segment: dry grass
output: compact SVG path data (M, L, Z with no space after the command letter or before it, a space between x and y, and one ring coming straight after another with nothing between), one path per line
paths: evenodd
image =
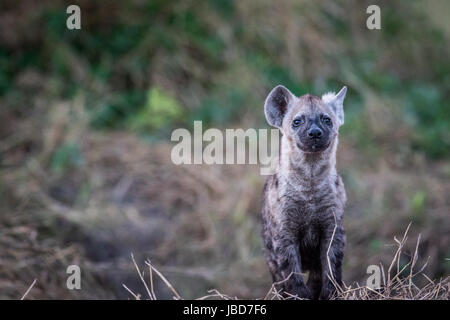
M410 226L409 224L401 240L394 238L397 246L397 249L387 271L387 280L384 266L380 264L383 283L379 289L374 289L367 286L348 286L344 285L344 288L338 288L338 293L334 299L345 300L441 300L446 300L450 299L450 277L436 281L432 280L423 272L428 262L427 262L417 270L418 250L421 236L419 234L412 260L402 266L400 258L407 239L407 236ZM424 277L428 283L420 287L415 284L415 279L420 276ZM408 275L403 274L409 269Z
M336 294L331 298L334 300L450 300L450 277L436 281L431 280L423 271L426 267L427 262L417 270L418 250L420 239L420 234L418 238L415 251L412 260L405 265L401 266L400 257L407 239L407 235L411 225L408 226L403 236L400 240L394 238L397 248L387 271L387 279L384 266L380 264L382 272L382 285L378 288L373 288L369 286L361 286L357 284L348 286L344 283L342 287L340 286L332 279L336 289ZM182 298L172 285L156 267L151 264L149 259L145 263L149 272L149 277L150 289L144 277L144 272L140 270L135 260L132 254L132 260L141 281L146 290L149 300L157 300L153 284L154 283L153 272L163 281L173 294L173 298L178 300ZM284 300L289 299L302 300L298 297L288 293L283 295L276 289L277 285L289 279L291 275L286 279L272 285L266 295L260 299L267 300ZM239 298L222 293L218 289L208 290L208 294L196 299L199 300L216 299L231 300L235 300ZM420 276L424 277L428 283L420 287L415 284L415 279ZM141 300L143 296L132 291L125 285L122 286L137 300ZM404 273L409 270L406 275Z
M80 138L85 164L59 175L52 173L45 161L34 158L21 167L2 172L2 182L13 187L5 190L4 214L0 218L0 223L5 231L0 241L2 256L0 287L4 298L21 298L35 278L37 282L26 298L69 298L130 297L120 284L125 283L135 293L141 279L135 279L135 268L129 259L129 252L135 252L138 262L144 257L152 257L152 263L163 267L158 268L185 298L199 297L210 288L220 288L220 292L209 292L211 296L257 298L266 297L270 278L261 252L259 204L264 177L258 176L258 167L242 166L176 166L166 162L171 153L169 145L149 145L130 135L121 133L102 135L86 131ZM403 266L406 259L417 256L415 265L423 265L429 255L427 270L430 278L436 278L445 273L445 253L449 245L449 237L446 214L450 205L445 193L449 184L438 165L428 171L420 166L397 170L384 160L381 165L368 168L353 166L366 161L350 146L342 144L339 162L350 198L345 220L348 238L344 269L344 281L351 283L367 277L360 263L390 265L392 256L386 244L411 217L410 198L419 189L431 190L423 206L414 218L414 234L418 229L422 233L420 245L406 239L398 258ZM65 268L72 263L83 265L90 289L75 293L64 288ZM159 298L170 298L173 294L163 280L154 281L153 287ZM355 284L346 293L348 298L372 293ZM418 287L423 288L430 283L424 276L414 276ZM88 197L79 196L84 185L90 186ZM381 294L398 294L395 290ZM104 286L105 280L114 287ZM449 284L437 281L444 287ZM388 207L379 207L384 202Z
M0 218L0 224L2 228L2 233L0 239L0 250L1 254L0 263L0 299L76 299L85 298L89 299L100 298L112 298L113 294L107 291L108 286L101 282L94 274L94 268L89 262L85 260L83 252L77 244L63 244L58 242L57 238L42 238L48 231L45 224L49 222L42 221L21 211L17 211L12 215L5 211ZM83 271L83 284L90 289L82 292L76 290L67 290L66 285L66 267L72 264L79 264ZM67 226L60 220L59 227L64 230Z
M82 108L74 106L75 116L68 111L70 105L56 104L46 122L33 122L30 117L20 122L20 132L30 132L19 136L35 147L30 155L24 152L23 142L5 147L4 162L10 165L1 170L2 204L0 248L1 255L0 272L0 293L2 298L20 299L36 278L36 284L26 297L34 299L61 298L128 298L129 294L121 287L124 282L132 292L137 292L141 281L135 277L135 268L128 256L133 251L138 262L145 257L152 257L152 264L173 283L183 298L201 297L209 288L220 288L220 292L210 292L211 296L257 298L265 297L272 283L263 258L260 234L260 200L264 179L256 166L210 166L204 165L176 166L169 162L171 144L147 144L132 134L121 132L103 134L91 131L80 119L84 119ZM450 243L448 228L448 214L450 207L448 169L447 163L432 163L422 158L400 158L395 154L370 159L346 139L342 139L338 155L339 172L343 175L349 199L344 220L348 238L344 269L344 281L351 283L367 277L360 263L389 265L392 257L387 245L394 234L402 232L400 228L412 220L411 233L422 233L416 265L423 265L425 257L430 257L427 272L431 279L448 274L448 250ZM50 160L55 149L66 143L78 143L83 163L77 166L70 166L58 174L51 169ZM66 267L73 263L81 265L87 290L69 291L65 288ZM171 298L174 294L160 278L156 276L153 287L159 299ZM412 257L416 243L406 241L399 256L401 264ZM423 191L426 197L419 206L412 207L412 197ZM420 275L414 278L421 288L430 282ZM352 290L352 294L362 294L361 290Z

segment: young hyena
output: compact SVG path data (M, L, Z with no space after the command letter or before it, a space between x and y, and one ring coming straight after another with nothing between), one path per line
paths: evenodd
M343 212L346 199L346 195L343 183L335 168L338 139L338 129L344 122L343 102L347 90L344 86L338 94L331 93L325 94L322 98L308 94L296 98L285 86L277 86L270 93L265 102L265 115L269 124L280 129L282 134L280 158L275 173L267 179L264 190L262 213L263 221L263 237L268 265L277 287L285 292L302 298L319 299L329 299L336 289L330 276L341 286L341 272L345 243L345 234L343 226ZM301 272L309 271L308 282L304 282Z

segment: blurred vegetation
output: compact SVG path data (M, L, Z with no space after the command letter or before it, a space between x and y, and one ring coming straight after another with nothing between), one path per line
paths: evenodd
M365 26L365 2L344 1L338 5L329 2L285 1L275 4L270 1L244 2L218 0L173 2L175 1L111 1L106 5L99 1L77 1L82 8L82 31L71 31L65 27L66 15L63 1L43 1L38 5L31 2L19 29L12 34L3 34L0 55L0 90L2 105L29 114L31 96L25 83L17 83L32 72L44 87L32 93L39 95L49 94L56 99L70 99L81 93L85 95L91 124L98 129L124 129L166 139L169 131L178 126L192 126L192 119L201 119L211 126L223 126L229 122L250 118L250 124L258 126L264 123L261 110L262 99L270 88L281 83L300 95L306 92L319 94L329 90L336 90L345 83L352 89L348 96L345 133L362 144L392 137L379 135L377 121L392 122L392 126L408 128L411 132L406 141L398 140L399 145L421 151L432 157L448 157L450 148L450 69L448 33L431 22L423 1L382 2L382 31L368 31ZM382 98L391 119L372 119L366 97L375 91ZM13 12L28 5L26 0L19 6L12 1L1 2L0 9Z
M234 166L187 168L174 167L167 163L170 133L177 127L191 128L194 120L203 120L205 127L264 127L263 101L271 88L281 83L298 95L309 93L319 95L348 86L338 163L349 195L346 221L349 241L344 276L348 281L362 280L361 261L377 263L374 253L383 256L387 241L395 232L402 232L410 221L423 232L421 250L432 257L430 276L441 277L450 271L449 252L450 110L450 6L447 0L377 1L382 11L382 29L370 31L366 28L366 8L372 1L345 0L261 1L214 0L196 1L134 0L126 1L1 0L0 5L0 187L0 208L5 212L1 226L27 226L11 229L7 243L0 240L0 251L26 239L31 249L20 258L32 262L36 247L48 256L14 273L12 266L0 271L14 279L1 296L13 297L24 291L40 269L54 286L50 288L40 282L38 297L69 295L55 288L65 274L54 280L42 266L47 258L59 265L85 254L95 261L86 266L96 276L106 272L94 262L113 262L109 275L118 285L114 296L124 297L117 273L134 271L120 269L129 262L129 253L138 251L167 265L192 267L182 280L188 297L202 296L200 291L217 285L230 293L254 298L263 295L270 278L262 258L259 231L259 203L263 180L255 171ZM78 3L82 14L82 30L66 29L66 6ZM86 252L63 250L72 241L81 243ZM7 256L13 267L17 261ZM56 219L50 213L64 216Z

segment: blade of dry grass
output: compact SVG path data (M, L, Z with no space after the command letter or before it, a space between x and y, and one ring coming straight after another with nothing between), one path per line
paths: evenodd
M22 300L26 299L25 298L34 286L36 282L36 279L34 279L34 280L30 286L24 294L21 299Z
M149 260L148 259L145 263L151 268L153 269L153 270L161 279L174 294L176 298L180 300L182 299L181 297L169 281L151 264Z
M134 255L132 254L131 253L131 257L134 265L144 286L150 299L151 300L155 300L154 296L153 296L148 287L144 279L143 275L140 270L134 258Z

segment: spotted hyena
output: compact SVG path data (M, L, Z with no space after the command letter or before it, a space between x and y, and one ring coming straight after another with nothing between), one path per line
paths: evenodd
M339 128L344 122L343 103L347 90L344 86L337 94L329 93L319 97L309 94L298 97L294 96L288 89L281 85L272 89L265 102L265 115L269 124L280 129L282 134L280 159L274 174L268 177L264 189L262 213L263 221L263 237L268 265L274 281L279 289L302 298L319 299L328 299L335 291L335 283L342 285L341 272L346 238L343 226L343 213L346 200L346 195L343 183L335 168ZM310 271L306 284L301 273Z

